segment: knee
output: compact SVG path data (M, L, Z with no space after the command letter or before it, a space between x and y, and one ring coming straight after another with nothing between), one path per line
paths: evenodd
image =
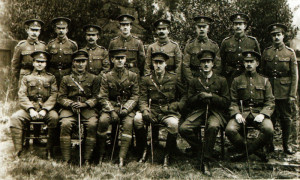
M134 118L134 124L133 122L135 129L139 129L143 128L144 124L142 116L142 113L138 112L137 112Z
M262 129L262 130L264 134L268 136L272 136L274 132L274 130L273 126L267 126Z
M62 119L61 120L61 130L62 132L68 130L66 131L71 130L72 124L71 119L69 118L64 118Z
M23 123L22 122L20 114L17 112L13 114L10 119L10 127L18 128L19 129L23 129L24 127Z
M191 128L187 128L189 127L184 124L182 124L179 128L179 133L184 136L184 135L188 134L192 132L192 129Z
M236 134L237 132L238 134L238 130L234 127L236 126L233 126L229 124L228 124L225 130L225 134L228 136L231 136Z
M95 117L91 117L93 118L88 119L87 126L90 128L96 128L97 127L98 119Z
M49 114L49 120L48 124L49 128L56 128L58 124L59 118L58 114L54 111L50 111Z
M172 134L174 134L178 133L178 119L174 118L169 118L168 125L169 132Z
M107 114L102 114L100 117L98 124L97 132L100 133L106 132L108 128L109 124L110 116Z

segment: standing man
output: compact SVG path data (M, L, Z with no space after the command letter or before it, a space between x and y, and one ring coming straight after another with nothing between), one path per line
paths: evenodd
M249 36L245 34L245 30L247 29L247 25L249 20L249 18L246 14L240 13L238 13L231 16L230 19L233 23L233 25L234 35L226 38L223 41L221 45L220 51L221 61L221 73L227 80L229 86L231 86L231 84L234 78L238 76L244 72L243 59L242 52L246 50L251 50L260 53L260 48L258 42L255 37Z
M122 14L124 15L121 15L117 18L119 22L120 26L121 35L111 40L111 41L108 48L109 51L113 50L122 49L126 49L126 62L125 67L129 70L136 73L140 76L143 76L144 72L145 57L145 53L143 44L141 40L131 34L132 24L135 19L133 16L126 14Z
M62 78L62 77L66 75L71 73L72 61L72 54L79 49L76 42L69 39L68 39L67 35L68 29L68 24L72 21L68 18L64 17L57 17L52 20L52 24L54 25L55 32L57 35L57 37L49 42L47 46L47 50L51 55L51 59L49 63L49 72L53 74L56 78L59 86Z
M210 26L210 25L213 21L213 19L209 17L205 16L198 16L194 18L194 20L197 34L197 38L194 39L188 42L184 50L183 67L184 80L190 81L195 77L201 76L200 75L200 61L199 61L197 56L204 50L208 50L213 51L217 56L215 61L219 61L219 48L216 42L215 42L208 38L208 34Z
M82 50L78 50L72 57L73 61L72 66L74 67L71 74L64 76L61 82L58 98L58 103L63 107L61 112L59 116L61 124L60 140L60 144L63 158L66 162L70 162L71 154L70 155L71 138L71 134L72 126L78 124L78 112L80 115L81 121L86 129L86 136L84 146L84 152L83 159L86 164L90 163L92 154L96 141L96 134L98 118L98 115L95 108L97 101L96 96L98 95L100 87L99 86L99 79L94 75L87 72L86 69L88 57L88 53Z
M19 105L22 108L12 115L10 122L10 128L15 149L16 154L19 156L21 155L23 143L23 131L27 124L31 121L39 121L43 120L47 122L48 126L48 135L47 150L47 154L52 157L53 155L53 143L56 135L54 130L57 126L58 122L58 116L57 112L53 109L55 105L57 96L57 86L55 77L51 74L45 71L46 66L49 55L46 51L36 51L31 54L31 56L33 59L33 71L22 78L20 88L18 93L19 101Z
M169 157L176 148L176 142L178 131L178 125L180 117L180 113L185 103L185 93L181 91L184 89L179 81L177 76L175 73L166 71L167 63L169 56L162 52L156 52L152 53L151 57L154 69L152 73L142 78L140 87L141 89L141 95L139 103L140 110L142 113L142 119L135 119L134 125L138 132L143 131L145 132L144 127L144 123L158 124L162 124L167 127L168 132L165 150L164 161L164 167L167 167L169 163ZM147 133L136 133L137 139L141 139L145 142L144 145L146 144L147 140Z
M176 73L176 74L180 79L181 77L181 72L182 54L179 46L175 41L171 40L168 36L170 32L169 27L170 29L170 21L166 19L158 19L154 24L158 38L157 42L154 43L148 46L147 53L145 65L145 74L149 74L152 69L153 71L153 65L151 57L152 53L161 52L163 52L169 56L169 58L167 62L166 61L167 65L166 70L170 72Z
M108 126L111 124L119 126L119 122L123 125L122 130L121 142L121 146L119 154L119 166L122 167L124 166L124 160L126 156L131 142L132 136L133 120L135 113L134 109L138 102L139 94L138 75L135 73L125 68L127 53L128 51L125 49L119 49L115 50L111 50L110 53L114 66L112 70L104 75L101 81L101 85L100 92L98 96L100 102L103 108L103 110L99 120L99 123L97 133L99 142L100 152L100 161L102 161L105 150L105 142L106 144Z
M44 24L44 22L38 19L32 19L25 21L24 26L25 24L25 30L27 34L28 35L27 40L23 40L18 43L15 48L11 64L11 67L13 82L14 87L19 87L20 85L19 81L21 81L23 76L26 74L30 73L33 69L33 60L31 56L31 54L35 51L39 51L37 50L43 51L46 49L46 45L43 41L39 41L38 38L41 32L41 29ZM17 88L16 89L17 92Z
M200 142L195 132L206 120L207 127L205 127L204 146L204 173L210 173L209 168L209 162L213 159L212 155L217 134L221 127L225 128L227 122L224 116L229 106L230 99L229 96L229 92L226 79L217 75L213 71L214 62L215 56L215 52L208 50L203 50L198 56L200 63L201 69L197 70L202 72L200 77L194 77L191 81L188 92L188 101L193 108L182 125L180 127L179 131L181 135L191 146L194 154L200 155L198 153L202 151Z
M275 112L272 118L274 126L276 122L275 119L280 119L280 123L282 131L283 151L287 154L293 154L294 152L288 147L288 143L290 132L291 125L292 121L292 112L291 107L295 104L298 82L298 72L297 61L296 56L294 50L286 46L283 41L287 27L282 24L273 24L268 27L268 30L272 38L273 43L271 47L266 48L263 53L262 60L262 73L267 76L270 80L275 98ZM273 147L271 145L271 151L274 151Z
M272 140L273 132L274 131L272 122L270 118L274 110L275 100L272 92L272 88L268 78L259 75L256 71L260 61L260 54L254 51L243 51L245 72L233 80L231 88L231 104L229 110L231 119L226 128L225 132L232 144L242 152L241 154L234 155L232 160L241 160L254 153L261 158L263 157L257 151ZM253 126L261 132L251 143L244 140L246 134L241 135L240 132L245 132L245 128L249 125ZM248 148L248 152L245 152L246 148Z
M85 31L87 43L86 47L82 48L89 53L89 58L87 67L87 71L98 76L109 71L110 67L109 56L108 51L103 47L97 44L97 40L99 39L100 35L101 29L99 26L95 25L87 25L82 29Z

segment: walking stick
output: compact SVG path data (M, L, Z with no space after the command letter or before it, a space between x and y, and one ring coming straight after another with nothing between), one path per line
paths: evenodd
M150 139L151 151L151 155L152 165L154 160L154 156L153 141L152 126L152 125L151 121L150 124ZM151 101L152 101L150 97L149 102L149 106L150 116L151 114Z
M116 144L118 134L119 130L119 123L120 125L119 121L117 124L117 128L115 134L113 145L113 147L111 157L111 162L113 159L113 157ZM122 104L120 96L118 96L117 99L118 103L120 106L120 112L122 109Z
M80 108L77 109L78 119L78 126L79 140L79 164L81 169L82 161L82 154L81 156L82 152L81 139L81 121L80 112ZM82 102L80 100L80 97L78 97L78 102Z
M247 167L247 172L250 178L250 164L249 157L248 148L248 144L246 130L246 124L244 121L243 126L243 130L245 145L246 149L245 147L246 150L247 162L248 169ZM243 100L240 100L242 115L244 111L243 110Z
M205 139L205 134L207 127L208 116L209 104L207 104L206 109L205 120L204 135L204 141L202 143L202 148L200 162L200 170L202 170L203 161L204 151L204 147L206 142ZM201 127L200 130L201 132Z

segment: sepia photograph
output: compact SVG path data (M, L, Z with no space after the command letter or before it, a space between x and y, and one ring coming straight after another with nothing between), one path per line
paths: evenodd
M300 0L27 0L0 0L0 180L40 180L157 179L300 179L300 87Z

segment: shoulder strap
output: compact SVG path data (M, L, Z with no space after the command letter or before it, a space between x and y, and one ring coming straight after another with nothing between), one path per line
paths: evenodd
M154 81L152 77L152 75L150 75L150 78L155 87L159 93L160 93L168 100L169 100L167 96L160 90L158 86Z
M81 92L82 91L84 94L84 90L82 86L76 81L74 79L71 74L70 76L71 80L74 82Z

